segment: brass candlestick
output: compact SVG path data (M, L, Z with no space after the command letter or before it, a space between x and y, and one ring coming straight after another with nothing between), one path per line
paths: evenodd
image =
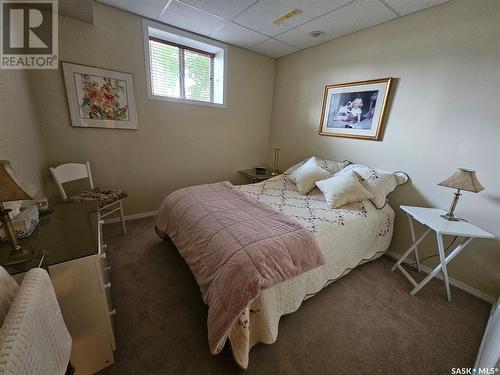
M459 219L454 216L454 212L458 202L460 195L461 197L460 189L458 189L454 194L453 200L447 213L440 216L450 221L460 221L460 219Z
M4 230L6 237L12 246L14 247L15 251L20 251L21 247L16 236L11 219L9 213L11 210L4 207L2 202L0 202L0 221Z
M28 252L22 248L17 238L9 213L11 210L5 208L2 202L19 201L17 200L31 199L34 195L32 187L24 183L18 178L9 161L5 160L0 160L0 221L5 232L6 237L13 248L9 253L8 265L25 261L22 258L26 256Z
M279 169L279 158L280 148L275 148L277 147L273 148L272 149L274 153L273 158L273 170L270 172L271 176L276 176L280 174Z

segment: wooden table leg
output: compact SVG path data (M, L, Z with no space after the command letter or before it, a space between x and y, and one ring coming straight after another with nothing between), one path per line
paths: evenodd
M414 242L401 257L393 266L390 271L394 271L408 256L418 245L427 235L431 230L432 229L428 228L417 241Z
M415 237L415 233L413 223L413 219L411 215L407 213L407 217L409 222L410 230L413 243L416 239ZM418 248L419 247L415 246L415 258L416 262L417 272L420 272L420 265Z
M461 244L457 245L455 249L439 264L437 266L431 273L410 292L411 295L414 295L421 289L433 278L442 270L442 265L446 266L451 260L455 257L471 242L473 238L468 238ZM447 292L448 301L451 302L451 292L449 295L449 283L447 272L446 273L446 279L448 282L445 281L446 288ZM439 246L439 239L438 244ZM443 253L444 255L444 250Z
M440 259L443 276L444 279L446 292L448 301L451 302L451 293L450 289L448 276L447 267L445 259L444 247L443 238L441 234L440 233L436 233L437 240L439 253L439 257Z

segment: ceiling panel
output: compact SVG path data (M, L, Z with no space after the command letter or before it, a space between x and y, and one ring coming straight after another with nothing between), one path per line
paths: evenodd
M250 6L258 0L180 0L183 2L224 18L228 20L232 19L241 13Z
M105 4L147 17L159 20L167 24L252 50L271 57L279 57L388 21L401 15L405 15L449 1L450 0L97 0ZM299 9L302 13L277 25L272 24L272 20L293 9ZM311 31L321 31L325 34L318 38L313 38L308 35ZM78 0L61 0L62 3L66 2L71 3Z
M151 18L156 19L162 11L168 0L150 0L146 1L128 0L99 0L99 2L122 9L134 13Z
M163 14L159 18L159 20L168 24L204 35L209 35L213 33L218 29L225 25L228 22L221 18L175 0L173 0L168 6Z
M277 58L298 51L298 48L293 47L289 45L274 39L269 39L254 46L250 47L250 50L272 57Z
M289 0L285 1L281 0L260 0L233 20L237 23L262 33L269 36L273 36L277 35L306 22L320 15L338 8L348 3L353 0ZM302 13L283 22L277 25L273 24L272 20L293 9L299 9Z
M90 24L94 24L94 15L93 4L92 0L58 0L58 13L61 15L82 21Z
M214 33L210 35L210 37L245 48L262 42L269 38L264 35L238 25L231 22L229 22Z
M300 48L306 48L357 31L367 28L374 25L388 21L397 17L394 13L381 3L373 0L358 0L331 13L323 16L278 36L276 38L284 42L295 45ZM318 30L325 32L324 36L317 38L313 38L309 36L309 32Z
M414 12L420 10L427 8L447 2L449 0L417 0L419 1L411 0L384 0L386 4L387 4L397 12L401 15L406 15Z

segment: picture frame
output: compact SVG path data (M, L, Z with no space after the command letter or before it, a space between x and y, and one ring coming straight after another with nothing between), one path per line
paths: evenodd
M372 140L380 140L384 123L388 97L390 90L392 77L378 79L326 85L324 91L323 101L319 131L319 135Z
M76 127L107 128L116 129L128 129L137 130L138 126L134 92L134 84L132 74L94 67L66 62L62 62L62 67L68 104L71 120L71 126Z

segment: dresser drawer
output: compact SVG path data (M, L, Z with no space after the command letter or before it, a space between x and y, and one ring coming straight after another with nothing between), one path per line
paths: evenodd
M105 292L106 289L109 289L111 284L110 279L110 275L111 267L107 258L107 254L105 252L98 255L96 261L96 267L98 274L99 281L99 285L101 293Z
M101 294L101 297L103 301L103 305L106 306L105 311L106 319L105 319L109 336L109 339L114 352L116 349L116 345L114 332L115 324L114 320L117 313L116 309L112 307L111 292L111 288L107 288L106 291Z
M114 315L117 313L113 306L111 294L112 284L110 280L110 269L109 263L107 259L106 253L96 256L95 263L99 281L99 285L101 296L103 302L105 318L106 324L109 334L109 339L113 350L116 350L116 344L114 334Z

